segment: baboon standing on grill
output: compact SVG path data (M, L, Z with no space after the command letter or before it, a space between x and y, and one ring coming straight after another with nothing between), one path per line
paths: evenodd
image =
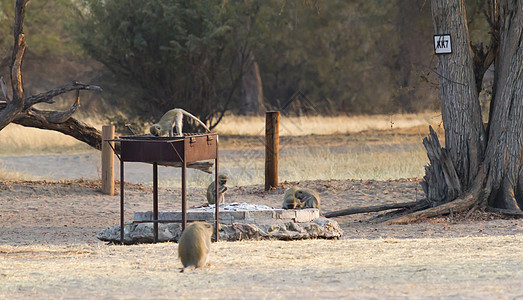
M213 227L210 223L198 222L193 222L185 228L178 242L178 255L183 265L182 272L189 268L199 268L206 265L209 257L211 242L211 237L213 233Z
M285 190L283 203L282 206L283 209L292 209L299 208L301 207L301 203L299 199L297 198L295 194L299 187L293 186Z
M224 185L226 184L228 179L227 175L223 174L220 174L218 178L219 187L218 202L219 203L224 203L224 195L228 190L228 188ZM215 204L216 202L216 196L215 181L213 181L208 187L206 196L209 204Z
M299 205L303 208L320 208L320 199L319 195L315 190L303 188L299 188L295 193L296 198L300 199L301 205Z
M155 136L161 136L167 134L171 137L173 137L173 127L177 128L176 129L176 136L182 136L183 116L185 115L193 119L203 126L206 130L210 132L210 130L203 122L193 115L184 110L179 108L175 108L168 111L162 116L159 122L154 124L150 126L150 133Z

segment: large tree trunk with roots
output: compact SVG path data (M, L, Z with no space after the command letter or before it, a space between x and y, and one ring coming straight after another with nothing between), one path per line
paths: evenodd
M428 193L428 198L436 204L444 203L454 199L470 186L477 173L483 157L486 142L481 115L481 110L478 98L472 61L472 51L470 45L464 5L460 0L449 1L443 0L434 0L432 3L433 21L436 34L451 34L453 53L438 56L438 73L440 77L440 96L442 108L442 117L445 130L445 147L442 151L453 166L454 171L448 170L451 174L445 174L445 184L443 185L437 173L439 168L427 169L426 184L431 187L438 186L437 192L433 194ZM459 182L455 181L457 175ZM429 192L434 191L428 188Z
M436 134L431 127L429 137L424 140L430 162L422 184L427 198L433 207L393 219L388 223L404 223L438 215L469 210L479 207L497 208L496 211L507 212L513 215L520 215L523 204L523 48L523 8L520 0L490 1L487 12L492 34L490 45L485 49L480 45L471 45L468 32L464 0L432 0L433 23L436 34L451 34L453 53L438 56L438 74L440 78L440 94L442 115L445 132L445 148L441 147ZM478 96L484 73L494 61L496 70L487 133L484 129Z

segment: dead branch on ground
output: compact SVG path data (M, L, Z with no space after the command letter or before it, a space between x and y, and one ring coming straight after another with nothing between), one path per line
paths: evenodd
M399 209L409 209L420 206L422 206L418 208L421 209L428 206L428 202L423 200L410 202L387 204L373 206L361 207L354 207L346 209L324 213L323 216L327 218L337 217L342 216L356 214L372 212L376 212L388 210Z

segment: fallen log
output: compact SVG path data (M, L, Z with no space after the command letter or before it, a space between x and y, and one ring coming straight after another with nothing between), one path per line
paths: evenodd
M323 214L324 217L329 218L362 213L375 212L394 209L406 209L418 206L421 201L412 201L414 202L409 202L389 204L380 205L363 207L354 207L346 209L336 211L328 212Z

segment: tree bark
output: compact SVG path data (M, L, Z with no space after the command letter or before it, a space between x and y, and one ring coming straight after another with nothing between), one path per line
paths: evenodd
M54 123L50 122L42 115L42 111L32 109L25 114L19 114L13 123L24 126L57 131L75 138L85 143L98 150L101 150L101 134L99 130L86 124L85 123L74 118L70 118L61 123Z
M469 37L464 2L463 0L431 0L432 7L433 23L435 34L451 34L452 54L438 54L438 75L440 79L440 94L442 117L445 130L445 148L441 148L435 134L431 131L431 138L424 141L431 164L426 167L426 175L422 184L428 200L437 205L451 201L457 197L471 186L474 179L483 160L486 143L486 139L476 85L476 79L473 66L472 51L469 42Z
M11 84L13 95L12 94L13 99L6 99L6 105L4 109L0 111L0 131L12 121L23 109L24 105L24 92L22 74L22 63L26 48L24 29L25 8L29 0L17 0L15 8L14 39L14 45L10 68Z
M443 122L445 130L445 146L458 176L461 180L462 190L466 190L475 178L483 158L486 145L485 135L476 86L472 60L472 52L469 42L469 38L464 1L460 0L432 0L433 22L435 34L451 34L452 54L438 55L438 71L440 78L440 96Z
M454 164L449 155L447 149L441 147L438 137L431 126L429 126L429 136L423 139L423 143L427 151L427 155L431 164L425 167L426 171L425 179L421 183L424 192L432 206L436 206L453 200L462 193L462 188L460 179L454 167Z
M496 61L496 93L491 110L490 131L484 167L489 170L487 185L490 195L488 204L495 207L516 210L520 210L523 206L523 172L522 168L523 150L523 38L523 9L521 1L506 0L499 2L500 16L500 32L499 51Z
M461 211L475 207L497 208L499 212L513 214L523 208L523 31L523 5L521 1L514 0L492 1L488 18L494 38L487 54L476 48L476 56L472 62L463 1L432 0L434 28L437 34L451 33L453 54L439 56L440 94L445 132L446 148L441 148L433 131L428 139L423 140L431 163L427 168L423 188L428 197L436 206L426 210L413 213L388 222L390 223L403 223L442 214ZM493 94L489 116L488 141L482 125L477 92L483 70L491 66L493 54L496 54ZM462 186L461 192L456 187L454 169ZM474 65L476 73L471 72Z

